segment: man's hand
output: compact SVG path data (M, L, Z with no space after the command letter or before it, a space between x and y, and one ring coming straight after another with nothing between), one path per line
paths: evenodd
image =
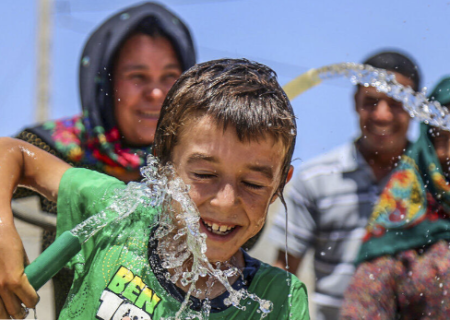
M23 246L22 242L13 224L1 221L0 224L0 311L0 319L8 319L11 317L15 319L22 319L26 317L28 312L24 305L28 308L34 308L39 300L37 293L28 281L27 277L24 272L24 267L28 262ZM5 208L0 209L5 211Z

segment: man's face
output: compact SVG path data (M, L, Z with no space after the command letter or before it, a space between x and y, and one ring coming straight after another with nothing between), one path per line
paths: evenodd
M114 70L114 113L117 124L127 143L137 146L149 145L153 143L156 127L163 101L168 91L182 73L181 67L176 54L171 44L167 39L159 37L155 38L142 34L138 34L129 38L124 44L120 50Z
M366 150L372 153L378 152L388 154L395 153L405 147L407 139L406 136L410 119L408 112L403 109L402 103L388 97L384 94L379 92L373 87L364 88L360 86L355 95L355 107L358 114L361 132L361 146ZM413 81L398 73L395 73L395 77L400 84L413 87Z
M269 204L275 200L274 195L280 182L282 166L282 160L285 155L285 149L281 141L276 141L268 136L261 136L260 141L241 142L238 138L234 128L230 127L224 131L222 126L217 126L209 116L204 116L196 120L192 120L185 124L178 143L173 149L172 161L177 172L184 182L192 187L188 192L200 211L200 230L207 235L207 257L212 262L229 260L247 240L258 233L264 224Z

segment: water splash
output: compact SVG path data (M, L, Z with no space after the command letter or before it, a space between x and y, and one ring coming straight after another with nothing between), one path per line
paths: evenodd
M238 290L233 288L228 279L237 276L243 277L242 273L233 260L217 263L213 266L209 261L206 255L206 235L200 232L200 215L196 206L189 195L189 187L185 185L181 178L176 176L175 171L171 165L161 166L155 157L148 156L147 165L141 169L143 181L129 183L126 188L115 194L110 205L103 211L91 217L73 229L72 233L85 242L101 230L107 226L122 224L134 219L142 220L148 226L157 228L154 234L154 239L158 241L157 252L161 260L161 266L170 271L165 274L166 279L175 284L179 284L188 289L184 300L179 311L173 316L161 320L202 319L208 319L211 308L208 298L204 299L201 312L191 311L189 297L201 295L207 297L213 286L220 283L229 293L229 297L224 300L225 305L235 307L245 311L243 300L250 299L259 304L259 311L262 320L273 308L272 302L262 299L243 288ZM199 279L207 277L207 287L204 293L195 287ZM145 208L153 210L155 214L145 214ZM144 210L137 210L139 206L144 206ZM123 234L122 237L131 236ZM148 249L143 247L144 252Z
M426 96L426 88L419 92L414 91L412 88L403 86L397 82L393 73L367 65L352 63L340 63L309 70L283 87L291 100L303 92L319 84L324 80L340 77L346 77L355 85L361 85L367 87L374 87L379 91L396 100L402 102L404 109L409 112L410 116L433 126L438 127L444 130L450 131L450 113L446 107L442 107L438 101L429 101Z
M404 109L409 112L410 116L431 125L445 130L450 131L450 114L447 108L441 106L438 101L429 101L426 96L426 88L419 92L414 91L412 88L403 86L396 81L394 74L385 70L375 68L371 66L353 63L342 63L325 67L318 69L320 79L325 79L337 76L346 76L355 85L362 85L366 87L370 86L374 87L379 91L396 100L403 103Z

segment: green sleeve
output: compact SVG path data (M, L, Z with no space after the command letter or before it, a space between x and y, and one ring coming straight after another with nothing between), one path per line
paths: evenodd
M300 281L294 276L292 276L292 280L290 296L288 298L289 312L291 316L287 315L286 319L291 319L308 320L310 319L309 312L308 302L307 291L305 284Z
M93 215L100 212L110 204L110 198L115 190L119 189L123 189L127 186L123 182L113 177L87 169L71 168L66 171L61 179L58 193L57 206L57 236L68 230L72 229L81 222Z
M309 313L307 291L306 286L295 276L283 270L276 268L262 262L260 267L250 286L249 291L256 294L260 298L272 301L273 307L272 312L269 313L267 319L274 320L310 320Z

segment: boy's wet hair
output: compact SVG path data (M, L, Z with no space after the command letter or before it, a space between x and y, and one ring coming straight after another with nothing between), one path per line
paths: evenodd
M198 64L191 68L182 75L168 93L163 104L155 135L154 146L154 153L160 160L164 164L170 161L173 149L177 144L184 125L190 120L206 115L212 116L224 130L229 127L235 128L239 141L257 140L267 134L282 142L285 148L285 153L282 165L282 177L277 193L283 201L282 194L289 169L294 148L296 135L296 127L295 118L292 107L285 93L277 82L276 73L265 65L243 59L221 59Z

